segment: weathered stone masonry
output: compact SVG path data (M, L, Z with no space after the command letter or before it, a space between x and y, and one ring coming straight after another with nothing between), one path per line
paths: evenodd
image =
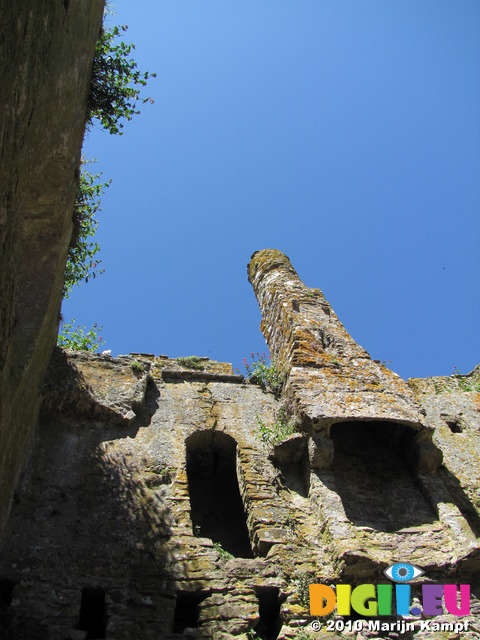
M0 533L7 517L15 485L29 450L39 407L41 385L56 341L62 297L64 270L73 227L72 214L85 124L92 63L102 20L104 0L0 0L0 59L1 71L0 94Z
M232 638L301 638L310 620L305 589L309 582L374 582L382 579L382 572L390 563L404 559L425 569L426 578L443 582L469 581L472 585L472 624L478 626L479 516L478 439L479 392L467 390L469 377L411 381L407 383L371 359L350 337L319 290L305 288L282 252L266 250L253 255L248 271L263 314L262 329L286 380L281 399L234 374L230 365L202 359L192 368L185 362L143 354L113 357L56 351L48 374L36 444L18 492L0 552L0 638L156 640L190 637L218 640ZM272 426L282 404L291 410L301 430L273 449L259 438L259 419Z
M320 290L307 288L301 281L286 256L277 250L264 250L253 255L247 271L262 312L262 329L275 360L286 376L285 396L290 399L305 431L312 435L309 452L312 471L310 493L324 516L338 559L353 566L358 575L358 566L380 561L388 562L393 547L398 557L416 558L419 550L431 544L443 554L443 561L438 554L433 564L449 565L451 554L479 557L475 537L457 506L452 503L437 472L442 462L441 450L432 442L433 428L425 419L425 411L415 397L413 390L397 375L370 358L367 352L356 344L340 322ZM389 456L395 460L396 470L392 473L386 460ZM362 486L369 482L371 486L366 496L362 496ZM368 550L365 550L365 528L368 532ZM372 501L379 507L372 512Z

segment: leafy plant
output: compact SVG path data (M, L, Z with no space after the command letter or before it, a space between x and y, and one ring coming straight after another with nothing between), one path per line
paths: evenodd
M284 377L277 368L275 362L268 356L269 363L268 363L266 354L257 352L255 356L253 352L250 354L253 362L249 363L245 357L242 361L246 371L246 378L252 383L257 384L265 390L270 389L274 394L279 395L283 387Z
M294 422L288 419L285 410L282 406L276 416L274 425L270 428L257 414L256 418L259 428L259 437L263 442L272 446L284 440L289 436L296 432L297 428Z
M122 134L123 123L121 119L131 120L134 114L138 114L137 103L140 98L141 88L146 86L149 77L156 77L155 73L143 72L139 71L136 62L129 56L135 48L135 44L126 44L122 39L118 44L114 43L128 28L125 24L108 29L103 28L97 43L95 56L93 62L87 116L87 128L95 119L100 121L101 126L112 134ZM150 97L142 98L142 102L153 102Z
M174 360L179 364L190 369L201 370L203 371L205 367L201 358L197 356L190 356L186 357L178 357Z
M138 361L138 360L135 360L131 361L130 366L133 372L136 373L140 373L144 372L145 368L144 364Z
M227 561L234 558L234 556L223 548L220 542L215 542L213 546L215 550L219 555L221 560L226 561Z
M57 341L57 345L62 348L68 348L80 351L90 351L95 352L104 342L99 334L102 329L95 323L92 328L86 331L85 325L75 326L75 318L73 318L71 323L63 323L62 329L59 333Z
M99 121L102 127L112 134L122 134L123 120L130 121L134 115L139 113L137 106L142 88L146 85L149 77L155 77L155 73L142 72L138 70L136 62L129 56L136 47L117 40L127 30L127 26L116 26L109 29L103 28L98 39L92 67L92 74L87 109L86 127L90 127L95 120ZM100 249L99 244L93 240L98 226L96 215L100 210L100 197L111 181L103 183L99 181L101 174L92 174L84 169L85 161L82 161L73 213L74 228L65 271L64 288L63 295L68 298L73 286L86 282L102 273L103 269L97 268L101 261L96 257ZM87 350L94 350L95 339L92 335L92 330L83 335L73 333L67 328L68 334L60 335L57 344L67 346L88 344ZM142 98L143 102L153 102L150 97ZM85 348L82 346L72 346L72 348Z
M477 366L471 374L462 376L455 365L452 376L457 379L458 385L461 390L466 392L475 391L480 392L480 367Z
M96 256L100 249L99 244L93 238L99 225L95 215L101 210L100 205L100 198L104 191L110 186L110 181L103 183L99 181L101 174L93 174L83 168L89 161L82 159L81 171L79 177L73 215L74 231L70 246L65 270L64 289L64 297L68 298L73 287L94 278L103 273L103 269L99 270L98 266L101 261Z

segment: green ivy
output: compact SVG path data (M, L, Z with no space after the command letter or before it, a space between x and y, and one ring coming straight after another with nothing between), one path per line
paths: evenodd
M92 125L94 120L98 120L103 128L113 134L120 134L123 127L122 119L129 120L140 111L135 108L140 96L141 88L145 86L150 75L156 75L138 71L136 62L129 56L135 46L121 41L118 45L113 42L128 28L115 26L111 29L103 29L99 38L93 63L87 115L87 127ZM79 177L73 215L74 231L65 272L64 297L68 297L73 285L85 282L103 272L97 268L100 262L96 256L100 249L99 244L93 240L98 226L96 215L100 210L100 198L111 181L100 183L101 174L93 174L85 170L86 161L82 160L81 172ZM151 101L151 98L144 98L142 102Z
M80 351L90 351L95 352L104 342L99 334L102 329L95 323L92 328L87 331L84 325L75 326L75 318L73 318L71 323L63 323L62 329L59 333L57 341L57 345L62 348L68 348Z
M74 232L70 247L65 270L64 289L64 297L68 298L73 287L94 278L103 273L103 269L98 268L101 261L96 256L100 249L99 243L93 240L98 226L97 213L101 211L100 204L100 197L109 186L111 181L103 183L99 181L102 174L93 174L83 168L90 161L82 160L82 166L78 183L73 215L74 227Z
M129 56L136 47L118 39L127 31L127 26L117 26L108 29L102 28L96 47L92 68L92 74L87 109L86 125L88 129L96 121L111 134L122 134L123 120L128 121L138 112L137 101L152 102L151 98L140 98L141 89L146 86L149 77L155 77L155 73L142 72L138 70L136 62ZM100 210L100 198L110 182L100 182L101 174L94 174L85 170L85 161L82 161L73 213L74 229L66 265L63 295L68 298L73 287L98 276L104 271L98 267L101 261L98 257L100 246L94 239L98 224L97 215ZM58 345L83 350L96 350L98 346L96 325L86 333L85 327L75 327L70 323L63 326L62 332L58 338Z
M121 135L123 126L122 119L129 121L134 115L139 113L137 103L140 98L141 89L146 86L149 77L155 77L156 73L139 72L136 61L129 56L136 47L132 44L127 44L122 40L116 45L115 41L129 28L123 25L107 29L103 28L97 43L95 56L93 61L91 85L88 104L87 127L91 125L94 120L98 120L103 128L113 134ZM147 97L141 99L143 103L148 102L153 102L151 98Z
M297 428L295 423L287 418L284 407L281 407L277 413L274 425L270 428L257 414L256 419L259 429L258 434L260 439L266 444L273 446L281 442L291 435L297 432Z
M225 550L220 542L214 542L213 547L218 554L220 559L225 562L234 558L234 556L229 552Z

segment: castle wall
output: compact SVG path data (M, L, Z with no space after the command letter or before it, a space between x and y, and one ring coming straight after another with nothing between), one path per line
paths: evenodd
M92 62L103 13L103 0L15 0L0 0L1 27L0 56L2 63L2 81L0 85L0 457L0 532L10 507L14 487L27 453L39 404L39 391L56 339L63 286L63 276L72 230L72 215L84 128Z
M35 449L17 498L1 554L0 574L16 582L13 607L20 626L29 620L31 639L41 638L47 628L51 638L64 638L78 630L82 592L86 587L105 590L108 613L106 636L121 639L182 637L184 620L192 622L190 609L199 607L196 637L228 638L241 635L260 623L260 602L272 602L289 619L305 615L295 588L295 580L321 569L323 575L334 576L307 500L298 498L297 505L292 504L278 471L268 458L268 450L259 437L257 415L271 421L279 401L255 385L248 385L223 364L205 362L205 372L189 370L166 358L135 357L116 360L72 353L68 358L58 353L49 375L49 387ZM226 438L236 443L236 473L248 529L250 553L232 557L219 541L208 537L192 521L187 466L187 444L194 442L194 450L209 456L209 443ZM228 510L212 502L209 516L225 527L230 526ZM144 400L139 404L138 389L144 388Z
M309 436L295 434L274 448L262 441L259 421L272 427L281 403L275 396L233 374L230 365L201 360L203 370L191 369L167 358L139 354L120 358L57 351L48 375L40 429L0 551L0 589L14 585L8 608L0 609L0 625L10 615L9 640L22 637L85 640L94 624L103 625L100 637L128 640L138 637L158 640L191 637L213 639L244 638L255 628L259 638L293 639L310 620L306 587L310 583L379 582L387 565L403 559L424 568L430 579L473 582L476 571L472 531L470 557L421 491L401 459L386 444L371 452L366 438L360 447L355 424L339 423L331 428L335 454L329 469L315 469L308 460ZM231 475L240 493L249 545L248 553L230 544L239 525L228 502L228 492L233 493ZM205 496L200 519L194 515L193 493L210 491L209 474L217 485L218 498ZM398 438L414 438L416 432L398 424ZM188 470L189 458L206 476L198 478ZM307 485L299 481L307 464Z
M284 395L305 432L310 434L309 455L312 471L310 493L325 521L337 562L345 565L344 572L347 576L352 565L355 575L372 573L376 563L389 562L392 547L401 556L419 559L426 547L432 545L430 564L437 567L448 565L450 557L478 553L475 535L456 504L452 503L438 473L442 460L442 449L433 442L433 426L425 418L426 412L408 384L396 374L371 359L366 351L351 338L320 291L305 286L284 254L276 250L263 250L253 254L247 271L262 312L261 327L275 362L284 375ZM408 501L417 515L408 516Z
M168 640L189 637L213 639L303 640L312 620L309 609L308 584L384 584L384 569L399 561L421 567L428 582L472 584L470 624L478 626L480 619L480 560L477 456L479 448L479 374L408 382L385 372L386 399L361 381L361 369L351 363L361 358L367 379L380 369L334 319L331 327L318 310L328 305L318 293L310 306L304 302L310 295L281 252L265 251L265 273L254 282L264 317L263 330L284 371L283 395L255 385L233 372L231 365L202 358L178 359L142 354L119 357L55 350L47 376L38 433L0 549L0 636L6 640L83 640L97 638ZM278 425L295 419L293 434L279 436ZM337 384L343 402L337 416L333 400ZM359 392L359 403L347 402L350 385ZM417 625L408 638L431 638ZM300 380L311 379L308 398L301 393ZM322 333L324 347L311 346L317 332ZM451 615L444 614L435 621L456 622ZM398 638L387 630L374 637ZM474 640L475 630L461 637ZM302 360L304 353L313 354L311 361ZM315 412L322 403L326 409L321 415ZM419 595L420 585L412 585L413 593Z
M444 463L439 472L441 480L455 500L476 535L480 537L480 521L478 515L480 511L480 448L479 444L480 428L480 366L469 374L444 377L436 377L425 379L409 379L409 383L426 412L426 419L435 428L433 442L443 451Z

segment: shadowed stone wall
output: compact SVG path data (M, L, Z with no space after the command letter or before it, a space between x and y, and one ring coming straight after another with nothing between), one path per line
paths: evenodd
M39 391L56 338L63 287L63 276L72 230L72 215L84 128L92 62L103 13L103 0L0 0L0 57L2 68L2 80L0 86L0 428L0 532L9 509L14 487L27 451L39 403Z
M332 425L333 458L329 469L317 470L315 456L309 456L316 439L306 433L293 435L274 448L260 438L259 419L272 427L282 401L233 373L230 365L201 359L203 370L191 369L167 357L142 354L114 358L57 350L48 373L40 426L0 550L0 637L10 640L86 640L97 629L103 629L101 637L119 640L175 640L192 636L204 640L299 639L311 620L306 589L309 583L386 582L381 572L392 562L406 559L425 570L428 581L472 583L472 626L480 623L478 547L466 514L457 507L457 494L450 494L440 479L443 472L453 475L478 449L478 392L446 392L440 402L452 420L461 411L468 436L461 447L453 440L441 443L448 466L426 479L427 490L417 483L402 454L417 432L404 425L393 425L393 441L382 440L382 422L363 423L364 434L356 423L340 422ZM232 527L239 527L238 507L228 503L228 493L236 502L240 491L243 529L246 523L248 552L231 538ZM457 483L478 519L472 484L460 474ZM432 636L420 631L405 638L430 640ZM429 388L429 381L411 381L417 389ZM398 638L394 633L375 633L374 637ZM432 490L437 491L437 510L432 503ZM475 640L474 632L461 637ZM201 468L208 475L196 477ZM447 614L439 621L453 621Z

